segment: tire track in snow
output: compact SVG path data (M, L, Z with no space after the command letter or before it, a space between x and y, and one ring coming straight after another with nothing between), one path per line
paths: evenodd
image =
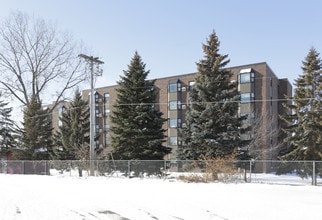
M98 211L99 214L104 214L109 216L117 219L118 220L131 220L127 218L126 218L115 212L109 210L106 210L102 211Z
M16 212L17 214L21 214L21 211L17 205L16 207Z

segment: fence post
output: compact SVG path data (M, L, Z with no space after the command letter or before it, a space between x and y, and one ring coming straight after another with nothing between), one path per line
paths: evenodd
M69 165L70 169L69 167L70 172L70 176L72 176L72 161L70 159Z
M131 162L132 161L128 160L128 178L131 178Z
M249 168L250 171L250 175L249 180L250 184L252 180L251 181L252 173L252 160L250 160L249 162L250 170Z
M45 167L44 165L45 169L44 175L47 175L47 161L45 161Z
M313 166L312 179L312 185L315 185L313 186L317 185L316 180L316 176L315 165L315 161L313 161L312 168Z
M99 162L100 161L96 160L96 166L97 164L96 169L96 175L94 176L99 176Z

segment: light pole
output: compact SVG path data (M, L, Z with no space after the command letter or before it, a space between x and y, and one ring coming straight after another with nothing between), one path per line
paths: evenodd
M94 169L95 149L95 140L94 142L95 134L95 105L94 86L94 74L95 76L94 69L94 64L97 65L103 64L104 62L100 60L99 59L98 57L88 56L83 54L79 54L79 57L84 58L89 65L90 67L90 89L91 87L90 94L90 176L94 176Z

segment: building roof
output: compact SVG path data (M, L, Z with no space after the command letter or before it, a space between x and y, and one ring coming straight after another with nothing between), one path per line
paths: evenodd
M268 62L257 62L259 63L254 63L241 65L229 67L225 68L228 69L233 69L246 67L244 68L250 68L250 66L262 65L266 65L268 69L269 69L276 79L279 79L274 72L269 66L267 63ZM164 80L168 79L171 80L171 79L183 77L188 76L194 75L198 72L192 72L194 73L181 74L169 76L152 79L149 80ZM119 85L112 85L110 86L106 86L95 88L96 90L116 87ZM90 89L88 89L83 90L86 91ZM287 80L289 79L284 79Z

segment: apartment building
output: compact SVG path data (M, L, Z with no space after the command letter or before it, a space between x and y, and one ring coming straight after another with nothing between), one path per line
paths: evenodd
M259 130L266 134L261 136L257 143L259 148L266 152L260 159L275 159L276 156L271 149L281 143L281 137L278 131L283 125L279 119L278 115L283 113L282 103L285 102L285 96L292 96L292 87L287 79L278 79L266 62L237 66L228 68L233 73L232 80L238 81L238 88L241 94L241 99L239 109L239 115L248 115L247 125L253 126L253 130L242 136L243 139L252 139L254 134L254 129ZM172 153L164 159L177 159L177 150L182 147L181 128L186 126L185 116L188 109L187 105L189 102L189 91L195 80L196 73L187 74L178 75L156 79L155 86L158 92L157 101L158 105L156 107L163 113L163 117L169 120L163 125L166 132L166 139L164 144L172 148ZM100 138L96 143L96 147L102 149L107 153L111 151L111 133L110 129L111 125L110 116L113 110L113 105L117 99L116 86L109 86L95 89L95 112L96 120L95 124L96 130L96 134L100 134ZM88 100L90 90L83 90L83 98ZM255 122L260 117L260 123ZM254 126L259 124L260 128Z

